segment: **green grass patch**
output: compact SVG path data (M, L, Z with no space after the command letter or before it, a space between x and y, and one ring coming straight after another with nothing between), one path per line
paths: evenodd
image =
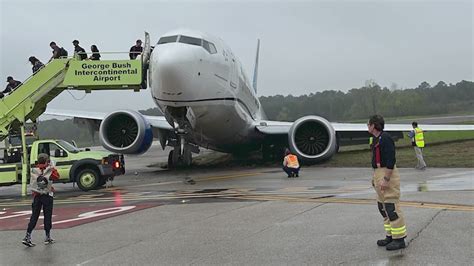
M447 167L474 168L474 140L469 140L460 139L456 140L451 140L447 142L431 144L424 148L423 153L425 161L429 167ZM370 163L371 157L371 151L367 148L363 150L342 151L338 153L330 160L319 165L325 167L371 167ZM413 147L409 146L399 147L397 142L396 156L398 167L414 167L417 162Z
M467 140L474 140L474 131L434 131L430 132L424 132L425 143L427 147L441 143L456 141ZM346 152L362 150L369 150L368 139L366 144L360 145L340 146L340 152ZM406 136L407 133L405 133L405 138L401 139L396 142L396 146L399 148L408 147L412 147L411 139Z

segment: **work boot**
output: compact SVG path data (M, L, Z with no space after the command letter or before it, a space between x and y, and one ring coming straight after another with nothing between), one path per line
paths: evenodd
M404 238L400 239L395 239L390 243L386 246L386 250L396 250L405 248L406 246L404 239Z
M49 236L47 236L44 241L45 246L46 245L52 244L56 241L54 239Z
M393 239L392 238L391 236L386 236L386 238L381 240L378 240L377 243L378 246L386 246L390 243L391 243Z
M22 243L26 246L30 247L34 247L36 244L31 241L31 235L27 233L25 237L22 241Z

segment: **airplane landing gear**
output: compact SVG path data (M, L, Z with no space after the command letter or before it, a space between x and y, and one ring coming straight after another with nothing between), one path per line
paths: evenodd
M187 145L185 138L184 139L185 134L184 130L178 130L178 136L179 142L178 140L179 145L174 146L174 149L169 153L168 160L168 168L170 169L174 168L187 167L191 166L192 162L192 156L191 147L188 143Z
M168 168L171 169L183 167L187 167L191 166L192 162L192 154L190 150L189 149L185 149L183 153L180 156L180 150L176 148L169 152L168 159Z

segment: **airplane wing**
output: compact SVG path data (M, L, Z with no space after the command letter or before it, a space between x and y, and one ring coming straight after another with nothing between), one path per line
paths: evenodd
M109 113L82 111L74 110L66 110L48 109L44 114L45 115L55 116L66 117L74 118L84 120L91 120L97 122L102 121ZM153 128L161 129L166 130L174 130L171 126L166 120L164 116L155 116L143 115Z
M271 135L276 134L288 134L290 129L293 124L292 122L284 122L263 120L255 124L256 129L262 133ZM426 131L474 131L474 125L447 125L419 124L419 127ZM334 123L330 123L336 132L367 132L367 125L364 123ZM413 130L412 124L385 124L385 131L394 132L407 132Z

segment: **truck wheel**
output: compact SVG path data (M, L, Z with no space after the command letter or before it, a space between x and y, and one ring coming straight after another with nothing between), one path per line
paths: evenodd
M76 182L79 188L84 191L88 191L94 189L98 186L99 182L99 176L98 174L95 170L87 168L82 170L81 170L76 177Z

